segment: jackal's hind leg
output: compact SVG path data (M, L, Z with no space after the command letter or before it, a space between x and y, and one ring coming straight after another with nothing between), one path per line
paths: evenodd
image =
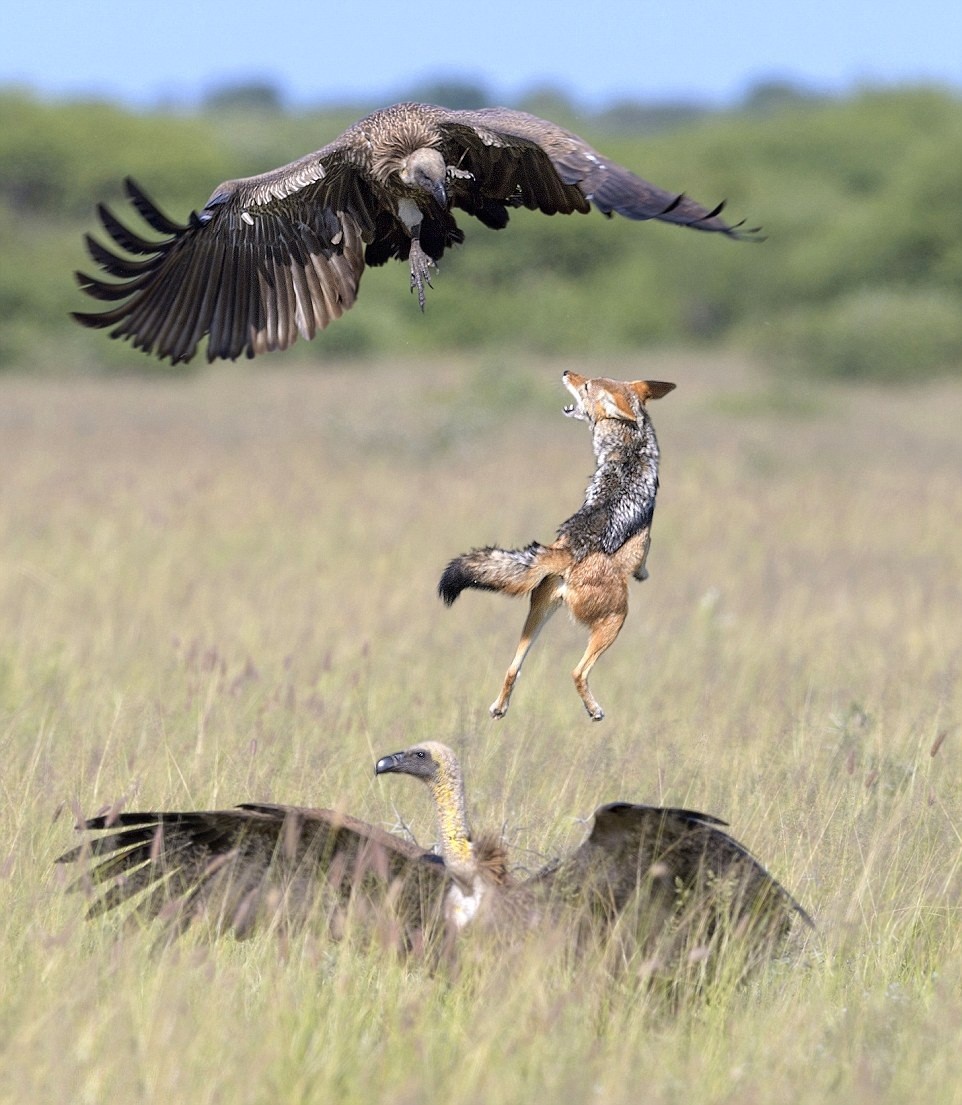
M588 675L597 660L615 641L625 621L626 613L614 613L592 625L590 638L585 652L572 674L575 685L589 715L595 722L604 719L604 711L591 693L588 683Z
M561 604L561 579L556 576L549 576L540 583L531 594L529 611L524 624L516 653L506 673L500 694L491 706L489 711L492 717L498 719L506 714L511 694L527 654L544 625Z

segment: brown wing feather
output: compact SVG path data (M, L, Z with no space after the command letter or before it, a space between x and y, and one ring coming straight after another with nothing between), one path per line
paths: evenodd
M590 202L605 214L617 213L634 220L656 219L739 238L755 238L758 228L747 228L741 223L731 226L720 217L724 203L710 210L683 195L665 191L604 156L577 135L546 120L524 112L501 108L491 108L474 111L449 111L442 129L455 145L462 145L469 163L463 166L474 173L486 194L509 200L518 188L516 199L525 205L548 213L586 211Z
M111 329L111 337L129 338L136 347L177 363L191 361L203 336L208 335L207 360L231 359L290 346L299 335L308 339L353 305L364 266L363 245L373 231L372 202L361 179L342 161L333 165L330 174L293 189L299 163L287 168L286 184L276 182L281 171L220 186L200 214L193 213L183 225L167 217L137 184L128 178L124 185L132 205L151 228L167 236L153 240L131 230L101 204L99 218L116 251L88 237L88 251L111 281L78 272L78 285L93 298L118 304L105 312L73 314L85 326Z
M202 915L217 928L243 933L266 916L280 916L287 925L317 914L332 920L343 917L346 909L373 917L381 930L390 922L399 941L410 944L431 926L440 924L447 877L443 864L418 847L366 823L336 811L273 805L247 805L220 811L122 813L89 819L82 828L105 832L64 854L57 862L84 862L87 867L72 887L98 894L87 913L93 917L130 901L135 912L148 917L163 916L180 929Z
M614 918L632 902L642 904L642 914L655 924L691 907L712 931L723 921L729 925L744 921L778 935L786 933L794 913L811 926L810 916L740 843L723 831L724 821L695 811L614 802L595 811L593 830L577 850L539 873L527 885L548 891L562 903L583 902L595 913Z

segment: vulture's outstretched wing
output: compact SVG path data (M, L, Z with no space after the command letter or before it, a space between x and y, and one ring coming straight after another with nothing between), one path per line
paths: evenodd
M97 212L111 245L86 237L87 250L105 276L76 273L83 292L111 306L100 312L77 312L73 316L86 327L109 328L111 336L130 340L135 347L177 363L190 361L206 335L208 360L232 359L289 347L299 335L309 339L354 304L364 266L409 259L421 302L429 266L464 237L451 212L457 207L497 230L507 225L509 208L522 206L548 213L588 212L592 204L607 215L618 213L632 219L658 219L739 238L751 238L756 231L723 221L720 206L710 211L686 197L665 192L604 157L576 135L527 113L498 108L469 112L407 102L370 114L322 149L264 174L219 185L203 209L182 223L169 218L131 178L124 183L130 203L156 237L130 229L102 204ZM432 151L417 175L410 160L415 151Z
M809 915L742 845L721 829L725 822L700 812L619 802L602 806L595 812L593 830L579 848L534 876L526 886L548 892L562 907L582 901L594 916L608 924L631 905L653 934L672 922L683 923L706 938L722 927L728 931L742 924L776 937L786 934L794 914L812 926Z
M221 185L200 214L192 213L183 225L167 217L132 179L125 180L126 193L140 216L161 238L146 238L123 225L104 204L98 207L99 217L117 252L86 236L88 252L112 281L77 272L78 284L90 297L118 305L99 313L75 313L73 317L87 327L111 328L111 337L130 338L135 347L177 363L190 361L204 335L208 336L207 359L231 359L289 347L300 333L308 339L353 305L364 266L364 241L374 234L373 204L357 177L344 171L306 183L286 194L281 186L273 195L267 183L275 174Z
M173 934L202 919L215 930L245 934L258 922L326 924L336 937L352 919L398 948L439 948L465 926L486 928L508 936L551 924L580 944L589 939L627 954L641 950L662 962L677 961L678 953L734 933L751 956L768 951L786 934L794 914L812 924L804 910L713 817L693 811L614 803L598 808L590 834L580 847L521 883L508 874L503 843L495 837L471 838L463 806L463 776L454 752L431 740L377 761L376 772L414 775L431 787L445 861L376 827L336 811L255 803L218 811L120 813L91 818L81 828L102 833L60 857L59 863L82 862L85 872L72 886L94 895L89 917L128 903L132 913L163 919Z
M731 226L721 218L724 202L709 210L687 196L662 190L603 155L574 133L526 112L498 108L448 112L442 126L449 161L472 174L482 195L489 199L539 210L547 214L587 212L591 203L607 216L616 213L633 220L655 219L722 234L738 239L757 239L758 228L746 228L743 222ZM473 214L462 190L456 202Z
M87 868L71 888L103 893L93 901L87 916L96 916L129 901L138 915L165 918L176 932L203 917L216 929L246 934L253 925L275 916L286 925L320 917L337 931L348 917L361 917L399 944L413 945L442 922L443 901L449 882L443 863L417 846L352 817L331 810L252 804L221 811L124 813L91 818L81 828L106 832L60 856L58 862L83 862Z

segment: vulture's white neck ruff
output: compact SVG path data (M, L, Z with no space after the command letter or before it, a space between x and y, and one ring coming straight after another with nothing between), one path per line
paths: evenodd
M414 201L407 197L402 197L398 203L398 215L407 230L412 237L416 236L415 232L419 230L423 218L423 214L418 206Z
M481 878L477 877L472 882L471 891L466 891L459 882L453 882L447 893L446 904L446 913L449 921L455 929L460 930L468 925L476 916L486 889Z

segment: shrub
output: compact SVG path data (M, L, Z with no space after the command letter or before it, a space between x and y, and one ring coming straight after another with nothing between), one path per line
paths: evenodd
M875 288L851 292L824 306L807 306L781 316L767 326L755 343L757 350L807 374L846 379L894 380L934 376L962 366L962 313L954 296L940 289L895 289Z

